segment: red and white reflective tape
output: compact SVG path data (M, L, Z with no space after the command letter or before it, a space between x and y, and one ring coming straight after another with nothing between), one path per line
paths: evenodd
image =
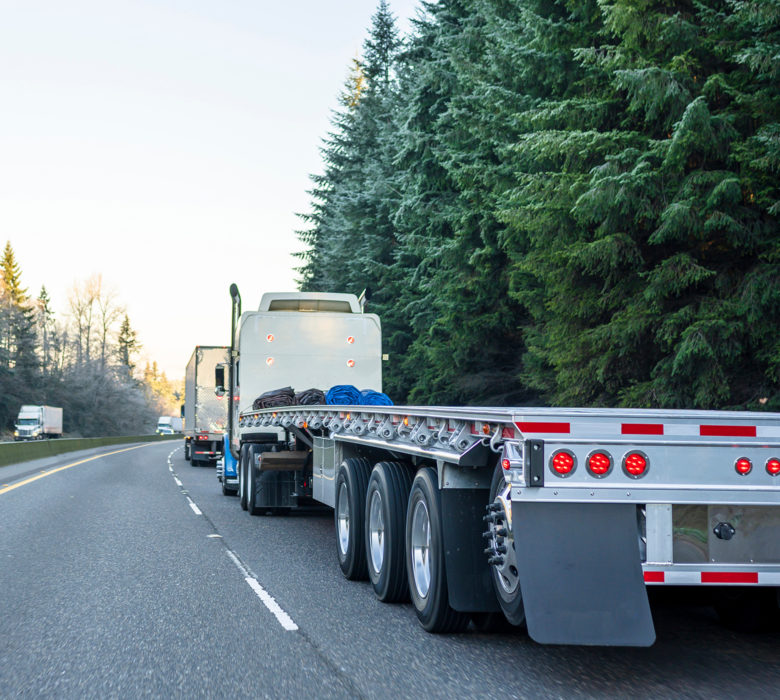
M721 571L713 570L697 571L668 569L662 570L656 569L644 570L644 580L646 584L689 585L780 585L780 571L765 572L761 571Z

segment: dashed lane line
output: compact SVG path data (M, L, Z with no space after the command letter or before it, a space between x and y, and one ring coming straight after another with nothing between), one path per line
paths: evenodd
M18 488L58 472L92 461L105 457L150 446L156 443L148 443L97 455L87 458L56 468L46 470L35 476L19 482L8 485L4 485L0 490L0 495L4 494Z
M261 585L254 574L246 567L235 552L228 547L221 535L213 533L207 536L214 539L221 539L227 555L236 566L246 582L268 610L272 613L283 628L288 631L298 631L299 629L297 625L278 603ZM183 485L173 468L172 461L172 455L180 448L175 448L168 456L168 467L173 476L174 480L184 494L190 507L196 515L202 516L203 514L191 497L184 490ZM214 527L208 517L204 516L209 522Z

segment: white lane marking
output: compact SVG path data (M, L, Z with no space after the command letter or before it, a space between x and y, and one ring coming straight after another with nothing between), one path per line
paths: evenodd
M196 515L202 515L202 513L195 503L188 497L187 499L190 506L193 511Z
M230 549L226 549L226 553L236 566L244 577L248 584L260 599L269 611L274 615L285 630L290 631L298 631L298 627L287 613L283 610L272 596L261 586L257 580L247 569L234 553Z
M178 478L174 477L174 480L179 487L182 487L183 485L181 481Z
M294 631L298 630L298 626L293 621L290 617L279 605L272 596L266 592L256 579L251 577L246 577L245 580L261 600L271 613L272 612L284 629L288 631Z

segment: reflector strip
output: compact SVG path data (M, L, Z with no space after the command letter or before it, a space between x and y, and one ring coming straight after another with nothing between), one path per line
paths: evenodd
M514 429L512 428L503 427L502 430L502 438L513 438L514 436Z
M570 427L570 423L556 422L515 422L515 424L522 433L563 433L568 434L571 432Z
M621 426L621 433L625 435L664 435L664 424L625 424L624 422Z
M754 584L758 583L758 572L701 572L701 583L727 583Z
M707 436L740 437L756 437L756 426L718 425L700 425L700 436Z
M665 573L662 571L644 571L644 582L663 583L665 580Z

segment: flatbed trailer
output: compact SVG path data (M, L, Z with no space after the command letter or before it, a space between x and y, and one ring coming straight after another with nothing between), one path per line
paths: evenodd
M501 615L514 625L527 625L531 638L543 643L648 646L656 639L647 596L647 586L683 585L708 590L753 591L761 603L761 614L777 615L780 584L780 415L774 413L570 408L393 406L296 406L255 409L245 403L231 420L231 445L238 459L237 478L242 504L254 514L277 513L316 502L334 509L337 555L343 574L350 579L369 578L378 598L387 602L410 599L424 628L435 633L463 629L471 619L481 625Z

